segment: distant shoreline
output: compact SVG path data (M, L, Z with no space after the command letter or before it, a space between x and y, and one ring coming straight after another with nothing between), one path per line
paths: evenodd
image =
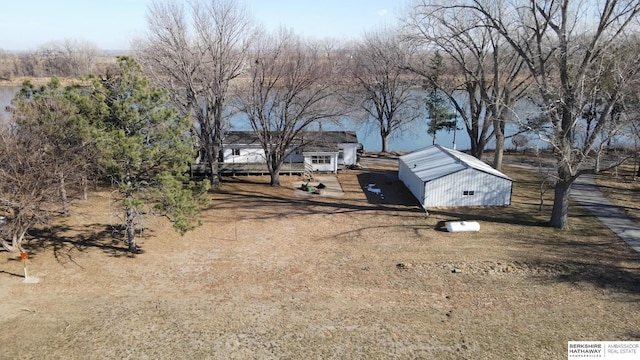
M21 87L25 81L30 81L33 85L38 86L45 85L50 82L53 77L14 77L16 78L6 79L7 78L0 79L0 87ZM62 85L68 85L77 84L83 82L77 78L66 78L58 77L58 79Z

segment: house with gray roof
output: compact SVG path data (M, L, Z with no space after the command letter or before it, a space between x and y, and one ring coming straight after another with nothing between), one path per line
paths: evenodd
M291 145L286 157L284 169L307 169L314 172L336 173L339 169L355 165L357 161L358 140L355 132L349 131L306 131L300 133ZM222 157L223 165L234 164L266 164L265 152L257 134L252 131L230 131L225 134L222 144Z

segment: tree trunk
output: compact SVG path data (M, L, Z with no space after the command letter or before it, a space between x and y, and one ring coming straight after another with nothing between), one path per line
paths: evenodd
M2 247L7 251L12 253L17 252L24 252L24 249L22 247L22 243L30 225L28 225L20 229L13 231L11 242L1 238Z
M220 157L220 150L222 146L222 113L221 102L216 101L213 108L213 136L212 157L215 163L215 166L212 166L211 183L212 186L216 187L219 185L220 181L217 164L223 160Z
M58 172L59 186L59 191L61 199L64 214L68 214L68 198L66 190L65 179L64 172Z
M10 243L4 239L1 239L1 242L2 246L6 251L11 253L16 252L17 249L10 244L12 243Z
M484 148L485 144L483 142L479 141L476 139L471 138L470 155L478 159L482 158L484 152Z
M219 185L218 168L218 163L215 161L210 161L209 163L210 177L210 183L212 187Z
M382 147L381 152L383 153L387 153L388 151L388 147L389 135L387 134L381 134L381 143Z
M88 181L87 176L83 174L81 178L81 185L83 190L83 194L82 198L83 200L87 200L88 198Z
M500 171L502 168L504 149L504 143L505 141L504 134L499 131L496 131L495 148L494 158L494 162L493 166L495 169Z
M564 229L568 228L568 220L569 198L571 187L573 180L568 181L564 180L559 180L555 186L555 194L552 212L550 222L550 226L556 228L560 229Z
M132 206L126 206L126 233L128 244L128 248L131 253L136 253L137 251L135 240L135 215L134 210Z
M128 169L130 163L127 161L126 181L127 185L127 189L125 195L125 226L126 236L128 244L128 248L131 253L135 253L137 252L135 240L135 207L134 205L135 201L132 190L132 182L130 173Z
M550 226L555 228L562 229L568 228L568 220L569 198L571 187L577 176L571 171L578 166L571 163L572 153L572 143L571 136L559 137L560 138L559 145L556 151L557 181L555 187L554 202L550 222ZM569 121L567 118L562 121Z
M279 171L274 172L272 171L270 175L271 180L270 181L270 185L273 187L280 187L279 174L280 176Z
M274 187L278 187L281 185L279 179L282 162L278 161L278 157L275 153L275 152L271 154L271 160L267 165L269 169L270 173L270 186Z
M11 242L8 241L4 239L1 240L2 246L7 252L13 253L21 251L17 241L16 235L13 235L12 240Z
M209 177L210 183L213 188L215 186L219 184L218 177L218 157L217 153L219 150L219 146L216 146L214 141L213 143L210 142L207 147L201 148L201 150L208 164L209 168Z
M212 162L210 162L211 170L211 179L210 177L211 185L214 187L218 186L220 182L219 178L218 169L218 162L222 160L219 157L220 148L220 144L217 139L217 134L215 137L211 156Z

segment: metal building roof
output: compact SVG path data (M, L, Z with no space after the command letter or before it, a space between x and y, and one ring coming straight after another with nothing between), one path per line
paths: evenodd
M480 171L502 178L513 181L512 179L478 159L474 157L464 153L438 145L433 145L399 157L399 159L414 173L424 182L430 181L462 170L470 168Z

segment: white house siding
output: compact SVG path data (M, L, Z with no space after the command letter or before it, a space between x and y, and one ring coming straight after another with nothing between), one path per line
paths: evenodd
M289 150L284 161L286 163L300 163L304 162L310 164L314 171L323 172L337 172L339 165L349 166L357 164L357 151L358 145L357 138L354 132L328 132L319 137L310 132L309 134L313 135L310 139L309 144L305 144L297 150L293 151ZM223 145L222 155L224 163L266 163L265 152L259 144L257 137L252 132L229 132L224 139L228 142ZM326 163L312 163L312 156L328 156L330 160ZM314 136L321 141L313 142Z
M511 189L511 181L472 169L472 167L464 170L424 183L424 199L422 202L424 207L463 206L505 206L510 205Z
M265 154L263 148L250 148L236 147L234 148L225 148L223 151L223 162L228 163L265 163ZM233 150L239 150L240 155L233 155Z
M259 148L237 146L233 148L226 147L223 151L223 162L228 163L265 163L266 161L265 153L263 149ZM290 152L285 158L285 162L292 162L296 163L303 162L304 158L302 154L294 152ZM239 155L233 155L234 150L239 151Z
M337 171L338 157L338 153L328 153L319 152L315 153L305 153L304 156L305 158L304 163L312 165L313 171L320 172L327 172L336 173ZM312 159L316 156L325 157L329 157L329 163L321 163L323 164L313 163Z
M355 165L357 162L357 149L358 143L342 143L338 144L338 148L342 151L343 155L342 159L338 159L340 165Z

